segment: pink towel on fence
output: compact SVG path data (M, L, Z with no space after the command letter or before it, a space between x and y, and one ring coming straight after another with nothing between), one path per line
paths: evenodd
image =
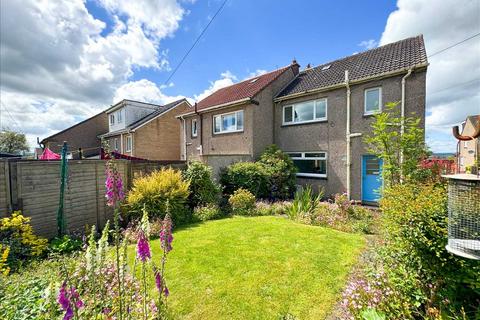
M57 160L61 159L61 157L60 155L55 153L48 148L45 148L42 154L39 158L39 160Z

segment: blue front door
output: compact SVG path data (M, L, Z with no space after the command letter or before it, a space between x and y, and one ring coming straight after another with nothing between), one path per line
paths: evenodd
M366 155L362 157L362 201L371 202L378 202L382 185L382 178L381 174L382 166L382 160L374 156Z

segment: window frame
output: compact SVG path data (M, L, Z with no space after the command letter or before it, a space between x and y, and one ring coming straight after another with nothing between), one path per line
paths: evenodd
M245 114L243 108L242 110L238 110L230 112L220 114L216 114L212 116L212 131L214 135L243 132L244 131L245 121ZM231 115L234 114L235 116L235 124L236 130L222 130L223 125L223 121L222 117L227 115ZM221 121L221 125L220 130L222 131L216 132L215 129L215 121L217 117L220 117ZM242 113L243 119L242 128L238 130L238 114L239 114Z
M364 115L373 115L382 112L382 87L380 86L376 87L374 87L365 89L364 92ZM379 109L377 110L371 111L367 111L367 93L371 91L377 90L378 88L379 92Z
M113 113L112 112L109 116L110 121L110 125L114 125L115 123L115 114Z
M122 122L122 110L119 110L117 113L117 124L123 123Z
M119 151L119 148L118 143L119 145L118 140L118 138L114 138L113 141L114 146L113 146L115 151Z
M282 125L286 126L291 125L297 125L309 123L321 122L328 121L328 97L323 97L325 98L321 98L312 100L308 100L291 104L285 105L283 106L282 111ZM305 103L309 103L307 102L313 102L314 104L313 111L313 115L314 119L310 120L302 121L295 121L295 106ZM325 101L325 117L320 118L316 118L316 114L317 104L320 101ZM292 121L286 122L285 119L285 109L289 107L293 108L292 109Z
M297 172L296 175L297 177L318 178L327 178L328 174L328 153L325 151L315 151L299 152L295 152L291 151L293 152L286 152L290 157L292 160L324 160L325 162L325 174L305 173ZM325 155L322 157L315 157L308 156L304 155L310 153L322 153ZM302 155L300 157L296 156L292 157L291 154L298 154Z
M192 138L196 138L198 135L198 123L197 119L192 119L191 122L191 136ZM195 131L194 132L194 127L195 127ZM195 126L194 125L195 122Z
M127 135L125 139L125 152L131 152L132 150L132 137L131 135ZM129 144L129 140L130 142L130 147Z

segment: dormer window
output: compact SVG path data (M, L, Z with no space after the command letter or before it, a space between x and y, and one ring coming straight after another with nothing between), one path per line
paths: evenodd
M117 123L121 123L122 121L122 110L120 110L119 112L118 110L117 117Z
M110 123L112 126L115 122L115 114L110 114Z

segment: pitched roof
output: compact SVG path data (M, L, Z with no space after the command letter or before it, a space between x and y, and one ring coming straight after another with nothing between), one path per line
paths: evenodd
M349 80L357 80L382 74L406 69L414 66L425 65L428 63L423 39L423 35L420 35L415 37L409 38L337 60L320 65L303 71L283 90L277 96L277 98L300 93L307 91L335 85L343 83L345 79L345 70L349 70Z
M197 111L211 107L226 104L244 99L252 98L263 89L276 79L283 73L291 67L291 65L266 73L257 77L251 78L243 81L218 90L197 103Z
M173 108L179 104L183 102L189 102L184 98L177 100L162 106L159 105L155 110L155 111L139 119L127 126L128 129L134 129L164 113Z
M100 137L107 137L116 135L121 133L125 133L129 131L137 128L163 114L177 106L182 102L186 102L189 104L188 100L184 98L177 100L162 106L163 105L158 105L153 112L137 120L125 127L125 128L110 132L100 135Z

